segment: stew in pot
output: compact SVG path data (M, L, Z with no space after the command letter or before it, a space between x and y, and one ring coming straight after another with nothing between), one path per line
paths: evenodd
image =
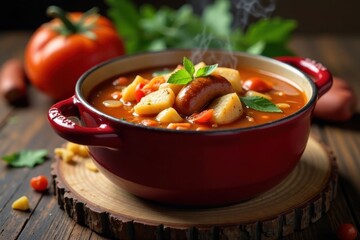
M166 67L159 69L148 69L121 75L103 82L93 89L88 99L89 103L97 109L111 116L130 122L147 126L181 130L211 130L249 127L274 121L290 115L297 111L305 105L306 97L301 89L282 77L256 69L235 69L213 65L209 66L202 62L195 65L188 59L184 58L183 64L176 67Z

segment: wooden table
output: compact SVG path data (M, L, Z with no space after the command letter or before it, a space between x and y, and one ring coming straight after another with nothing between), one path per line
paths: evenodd
M29 182L32 177L40 174L47 175L51 180L50 167L52 160L48 160L43 164L33 168L10 168L4 162L0 160L0 239L104 239L103 237L85 227L78 225L60 208L53 194L54 190L51 188L47 193L41 194L33 191L29 186ZM336 239L335 232L340 223L353 223L360 231L360 105L360 98L358 98L357 114L350 121L341 123L330 123L319 121L313 121L312 133L317 136L332 149L336 156L340 175L338 193L336 199L328 213L323 216L320 220L304 230L291 235L284 239ZM57 136L48 125L46 116L48 108L53 104L52 100L37 91L37 90L30 88L30 103L28 107L17 108L9 106L1 99L0 104L0 156L24 149L48 149L51 157L53 156L53 149L64 143L64 140ZM291 47L301 56L312 58L324 64L337 76L345 78L360 97L360 36L295 36L291 43ZM18 57L22 58L25 45L30 35L28 32L0 32L0 64L10 57ZM12 202L23 195L29 196L32 211L26 212L16 211L11 208Z

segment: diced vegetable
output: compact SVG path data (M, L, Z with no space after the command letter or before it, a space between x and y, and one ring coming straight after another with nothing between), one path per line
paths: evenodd
M210 104L208 108L210 109L214 109L213 118L212 116L212 121L218 124L219 125L223 125L228 124L236 120L242 116L243 110L241 102L237 94L235 93L231 93L220 97L216 99Z
M160 88L158 89L171 88L175 94L176 96L184 86L185 85L177 84L166 83L168 82L162 84L158 87Z
M238 94L243 92L241 80L239 71L236 69L229 68L223 67L219 67L215 69L214 74L217 74L227 79L231 84L234 89Z
M173 106L175 99L175 95L173 91L169 88L165 88L167 89L160 89L157 91L151 93L142 98L140 102L136 105L134 107L134 112L137 114L142 115L157 114L163 110L165 109Z
M147 95L152 92L154 92L158 90L160 85L166 82L164 76L157 76L153 78L143 87L142 91Z
M140 83L136 86L134 94L136 102L140 102L140 101L145 95L145 94L143 90L144 85L145 87L145 83L141 83L143 82Z
M35 190L41 192L47 190L48 186L48 180L46 176L41 175L36 177L31 178L30 182L30 186Z
M131 84L130 84L125 88L122 91L122 97L121 99L126 102L136 101L135 100L135 92L136 88L139 83L146 83L150 80L148 80L138 75Z
M13 209L17 210L26 211L30 209L29 200L26 196L23 196L13 202L12 207Z
M191 115L188 119L190 121L194 123L200 123L198 124L205 123L209 123L211 120L214 114L214 109L207 109L199 113Z
M258 77L254 77L247 79L242 85L242 86L246 91L248 91L250 90L262 93L266 92L271 90L272 88L268 83Z
M170 107L162 111L156 116L156 120L160 122L167 123L175 123L182 122L183 120L183 119L174 108Z

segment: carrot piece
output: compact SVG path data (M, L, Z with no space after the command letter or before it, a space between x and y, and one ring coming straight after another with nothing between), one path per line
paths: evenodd
M162 76L157 76L153 78L142 88L143 93L144 91L145 95L148 95L150 93L158 90L160 85L166 82L166 79Z
M214 113L214 109L208 109L198 113L193 114L187 119L190 121L194 123L198 123L199 124L204 123L208 123L210 122L212 118Z
M154 120L149 119L145 119L141 121L141 125L142 124L146 126L157 126L158 124L158 122Z
M272 88L268 83L261 79L257 77L253 77L248 79L243 83L242 87L247 91L251 90L254 91L263 93L264 92L270 91Z

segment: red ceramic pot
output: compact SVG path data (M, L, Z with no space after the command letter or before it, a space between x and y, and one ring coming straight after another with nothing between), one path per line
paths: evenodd
M239 202L255 196L273 187L285 178L297 164L306 146L310 130L312 112L318 97L325 93L332 85L332 75L321 65L311 60L295 57L284 57L277 60L248 54L217 51L206 51L202 57L205 62L221 61L221 59L232 60L240 66L261 69L282 76L301 88L305 93L308 100L305 106L293 115L271 123L249 128L211 131L185 131L162 129L137 125L106 115L90 105L87 100L90 91L99 83L113 76L135 70L180 64L184 56L191 57L191 50L172 50L117 58L99 65L85 73L77 82L75 96L56 104L49 110L48 119L54 130L62 137L69 141L89 146L90 152L101 172L117 185L138 196L148 199L169 204L200 206L213 206ZM79 125L69 118L74 116L80 118L83 124ZM313 77L308 77L302 70Z

